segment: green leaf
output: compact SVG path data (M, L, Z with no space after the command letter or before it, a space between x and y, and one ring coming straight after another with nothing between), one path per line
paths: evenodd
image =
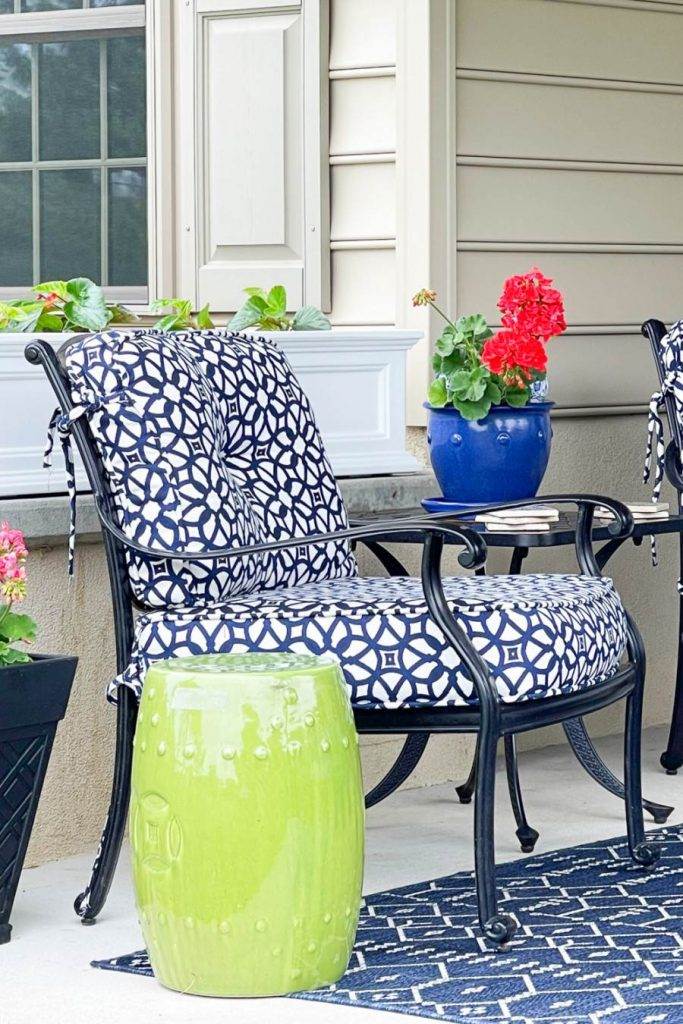
M504 399L507 404L513 407L524 407L530 399L530 390L527 388L523 389L507 388L504 393Z
M442 367L444 361L440 355L435 353L432 357L431 365L432 365L433 372L437 375L442 371Z
M442 357L447 357L453 353L455 346L455 339L451 333L447 334L444 331L441 336L436 340L434 348L436 353Z
M13 649L7 643L0 642L0 667L15 664L25 663L31 660L28 654L24 651Z
M185 325L181 317L176 313L170 313L159 319L154 325L155 328L162 331L169 332L181 329Z
M111 317L110 324L119 324L124 323L128 324L137 322L140 318L132 311L123 305L117 304L108 304L107 307Z
M248 287L243 289L246 294L251 297L257 296L262 298L266 304L268 300L266 293L262 288L258 287Z
M12 612L6 612L0 620L0 638L6 641L12 642L21 640L26 641L31 641L35 639L36 631L36 623L30 616L23 614L19 614Z
M448 397L446 388L446 384L443 378L439 377L430 382L428 393L428 401L430 405L436 408L444 407L448 401Z
M471 380L471 374L468 370L459 369L452 373L447 379L448 389L455 394L462 393L462 397L465 398L465 393L470 386Z
M60 280L55 280L41 283L33 286L32 290L37 293L45 294L56 293L64 302L70 298L68 287L69 282Z
M486 386L485 397L493 404L500 404L502 396L502 391L498 384L490 378Z
M111 317L106 305L102 289L87 278L76 278L67 282L66 288L68 297L64 305L64 312L69 322L70 327L84 329L90 331L99 331L106 327Z
M19 332L32 332L36 330L36 326L44 310L44 304L41 302L37 302L22 307L20 315L18 318L12 321L8 328L9 330Z
M442 369L445 374L449 374L458 369L462 368L464 365L464 358L462 350L456 348L451 354L442 359Z
M481 420L487 415L490 409L491 403L488 399L483 398L475 402L454 398L453 403L464 418L470 420Z
M291 326L291 330L331 330L331 325L329 319L317 308L311 305L307 305L300 308L294 315Z
M214 324L209 312L209 304L207 303L197 312L196 319L197 326L201 329L210 329L214 327Z
M62 330L64 325L62 317L59 313L47 312L42 312L39 317L35 326L35 330L39 332L58 332Z
M276 318L284 315L286 311L286 304L287 300L286 291L283 285L274 285L271 289L267 297L267 304L269 313Z
M491 336L492 333L489 328L486 320L482 314L475 314L470 317L470 329L474 339L478 341L483 340L487 337Z
M229 329L233 331L242 331L247 328L259 323L262 315L262 309L254 304L258 300L259 296L253 296L237 311L228 324Z

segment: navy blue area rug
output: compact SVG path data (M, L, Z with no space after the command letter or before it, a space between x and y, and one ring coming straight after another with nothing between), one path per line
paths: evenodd
M291 997L385 1010L467 1024L683 1024L683 825L655 831L648 834L662 844L662 858L654 872L645 873L630 862L623 837L525 858L497 867L501 912L514 914L522 926L505 953L488 952L479 936L472 873L461 873L367 896L362 912L355 947L347 972L337 985ZM145 950L92 964L97 968L153 976Z

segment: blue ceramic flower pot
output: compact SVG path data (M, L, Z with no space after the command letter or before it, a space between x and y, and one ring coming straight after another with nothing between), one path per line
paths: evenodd
M551 402L535 402L521 408L494 405L486 417L479 421L466 420L454 407L436 408L424 404L430 410L427 438L433 468L445 500L461 504L481 504L534 497L539 489L549 461L552 433L550 418Z

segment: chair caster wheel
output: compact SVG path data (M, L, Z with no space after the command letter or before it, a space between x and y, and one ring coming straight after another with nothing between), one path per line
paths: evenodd
M632 857L635 862L646 870L653 870L660 858L661 854L661 849L659 845L653 843L645 842L637 845L633 851Z
M669 817L669 812L665 813L654 814L654 812L652 816L655 824L662 825L666 823Z
M530 827L525 829L518 829L516 833L522 852L527 853L532 853L540 834L534 829Z
M81 924L84 926L91 926L97 924L97 918L81 918Z
M676 759L671 756L667 750L660 757L660 765L664 768L667 775L676 775L681 764L680 763L680 759Z
M486 938L496 951L502 951L507 944L513 937L518 927L517 921L511 915L497 915L490 918L483 927L483 932Z
M458 797L461 804L470 804L472 801L472 794L464 785L456 787L456 793Z

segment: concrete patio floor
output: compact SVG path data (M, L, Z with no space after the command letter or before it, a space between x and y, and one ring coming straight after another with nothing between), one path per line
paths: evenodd
M163 1021L167 1024L208 1024L227 1021L231 1024L368 1024L405 1024L405 1015L295 1000L219 1000L179 995L163 989L152 979L91 969L89 960L125 954L143 946L134 908L128 854L126 849L107 905L97 926L85 928L73 916L71 903L87 878L92 856L74 857L24 872L16 900L12 943L0 948L0 1024L124 1024ZM367 813L367 853L364 891L371 892L472 868L472 806L460 806L451 785L402 791ZM578 766L566 746L554 746L522 755L521 771L530 822L540 830L539 852L625 833L620 802L603 791ZM657 763L666 735L660 728L645 732L644 787L649 798L678 806L670 822L683 821L683 775L667 778ZM520 857L503 778L498 779L497 857L500 862ZM619 739L613 737L599 742L601 753L617 771L620 761Z

